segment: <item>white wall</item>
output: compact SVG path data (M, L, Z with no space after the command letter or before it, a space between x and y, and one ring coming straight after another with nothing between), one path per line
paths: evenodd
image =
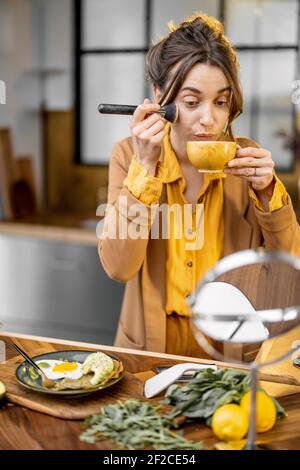
M32 155L36 174L38 192L41 198L43 186L43 174L42 135L41 108L43 103L46 109L55 110L66 110L71 108L73 100L72 89L72 21L71 0L0 0L0 79L6 82L6 105L0 105L0 127L9 126L12 130L14 155L27 154Z

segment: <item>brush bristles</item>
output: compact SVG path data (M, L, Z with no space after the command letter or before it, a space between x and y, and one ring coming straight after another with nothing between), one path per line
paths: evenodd
M163 110L164 108L165 113L164 118L170 122L175 122L177 119L178 115L178 111L177 106L175 102L172 102L162 107Z

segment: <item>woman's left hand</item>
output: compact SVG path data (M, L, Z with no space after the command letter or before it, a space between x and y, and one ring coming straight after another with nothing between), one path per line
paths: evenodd
M239 148L236 153L236 157L232 160L228 162L228 166L224 169L225 173L241 177L251 183L252 187L255 191L263 191L269 187L274 180L274 162L270 151L262 148L257 148L248 147L244 148Z

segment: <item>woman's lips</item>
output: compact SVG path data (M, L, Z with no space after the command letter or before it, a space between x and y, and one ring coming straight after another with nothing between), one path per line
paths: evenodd
M201 140L208 141L215 140L215 136L211 134L203 134L201 135L195 135L193 136L194 140Z

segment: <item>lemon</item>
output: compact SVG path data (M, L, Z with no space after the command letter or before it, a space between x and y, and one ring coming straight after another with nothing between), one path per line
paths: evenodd
M225 441L218 442L214 445L215 449L220 450L242 450L245 448L246 444L246 439L239 439L241 440Z
M248 430L249 422L248 416L246 411L240 406L236 404L225 404L218 408L213 415L212 420L212 429L214 433L219 439L227 441L236 440L242 439L246 434Z
M258 391L256 394L256 430L258 433L265 432L271 429L274 425L276 421L276 408L274 403L272 399L263 391ZM247 413L249 416L250 410L250 392L247 392L242 398L240 404L241 406Z

